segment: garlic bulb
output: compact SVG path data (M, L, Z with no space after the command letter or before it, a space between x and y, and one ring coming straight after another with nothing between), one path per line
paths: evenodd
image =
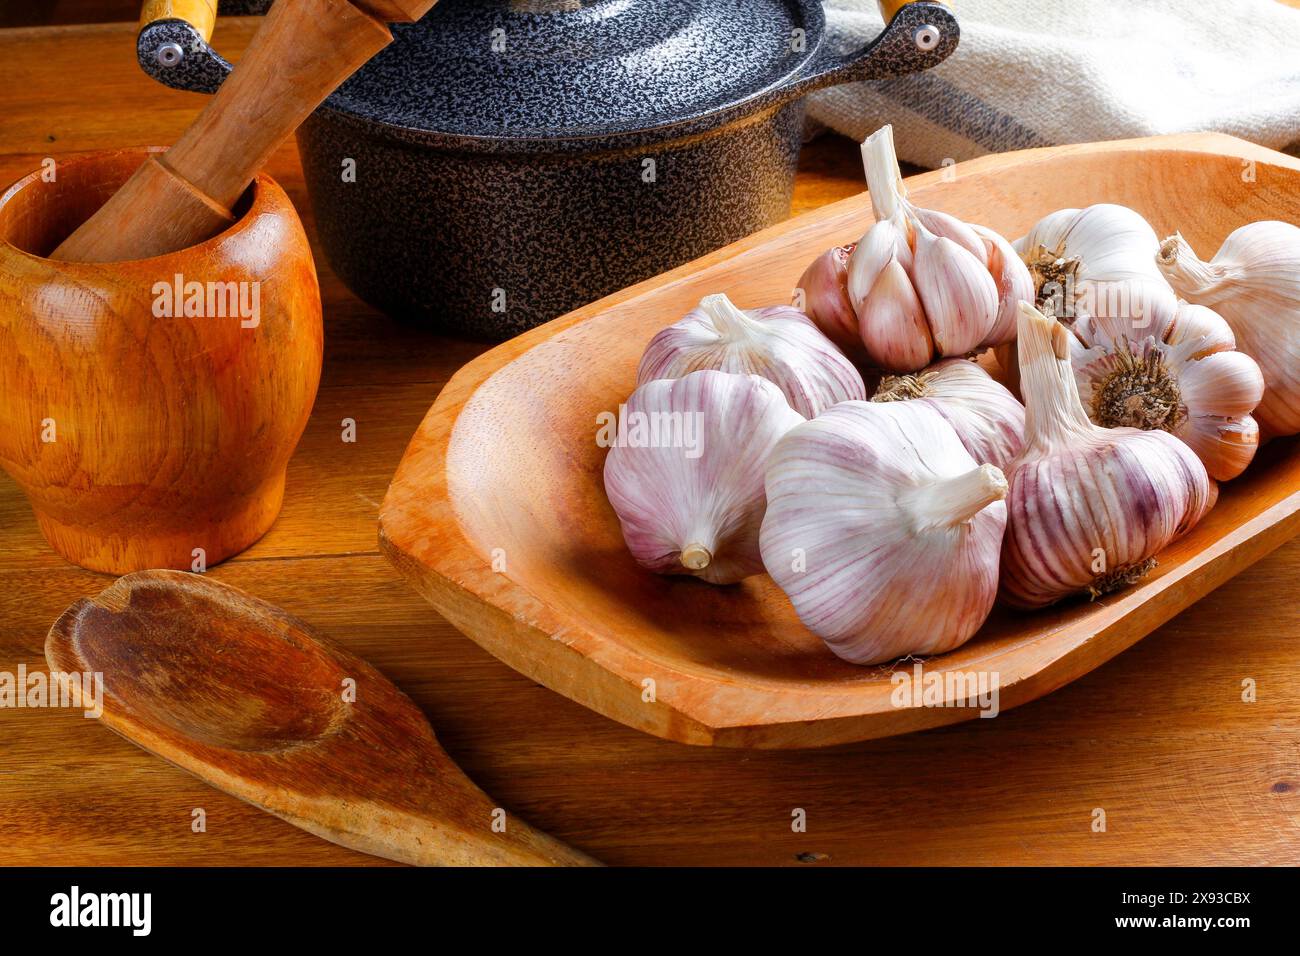
M610 502L620 520L626 545L640 565L662 574L690 574L716 584L728 584L764 570L757 541L765 506L764 472L771 449L788 430L804 421L774 384L758 376L700 370L675 380L654 380L637 388L620 411L617 435L605 437L611 447L604 465L604 484Z
M812 264L801 281L810 316L830 337L844 337L852 315L857 317L857 330L871 364L890 371L909 372L924 368L940 356L959 356L1006 341L1014 334L1015 303L1030 295L1030 277L1009 243L990 230L965 223L947 214L915 207L907 200L894 149L891 126L884 126L861 145L876 221L848 255L841 296L837 266L840 254L834 249Z
M1264 382L1257 363L1235 348L1234 335L1224 319L1209 309L1179 301L1173 313L1157 307L1148 327L1136 328L1131 321L1080 315L1071 327L1070 356L1081 401L1091 420L1101 426L1165 430L1187 443L1198 456L1212 478L1221 481L1236 477L1250 464L1259 443L1259 430L1251 414L1263 394Z
M940 413L956 432L963 445L977 463L989 463L1003 469L1019 455L1022 447L1025 417L1024 408L1006 388L997 382L979 364L963 359L946 359L918 373L885 377L870 401L875 403L914 400L930 406Z
M1155 554L1198 521L1209 507L1211 490L1205 467L1186 445L1166 432L1095 426L1086 415L1068 359L1068 331L1066 327L1025 304L1020 318L1018 340L1022 389L1026 410L1025 449L1009 469L1008 524L1003 547L1001 594L1008 603L1027 608L1043 607L1074 593L1104 594L1139 580L1155 566Z
M1229 235L1210 262L1201 261L1181 235L1174 235L1160 244L1157 265L1176 291L1187 300L1214 309L1225 319L1235 336L1237 347L1259 363L1265 386L1263 398L1254 414L1266 436L1273 437L1300 433L1300 227L1277 221L1261 221L1242 226Z
M1156 234L1142 216L1127 207L1113 204L1098 204L1081 209L1063 209L1050 214L1035 224L1026 235L1014 243L1014 248L1028 267L1033 284L1033 301L1041 309L1050 304L1055 317L1069 326L1080 314L1129 324L1138 329L1148 327L1158 309L1171 314L1177 298L1154 264L1154 256L1159 244Z
M1000 545L1006 521L1006 481L996 466L976 464L940 413L920 402L872 403L846 402L791 430L773 451L766 477L768 505L760 536L763 564L791 600L800 620L843 659L860 664L878 663L909 654L937 654L966 642L984 622L996 597Z
M656 333L645 351L638 370L638 384L662 378L677 378L701 369L760 375L777 385L795 410L807 418L840 401L866 398L864 381L854 366L806 315L790 307L780 306L748 311L740 310L723 294L708 295L683 320Z

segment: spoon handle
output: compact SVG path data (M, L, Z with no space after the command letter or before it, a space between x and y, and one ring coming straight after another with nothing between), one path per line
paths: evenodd
M600 867L602 863L513 817L500 817L506 829L499 834L486 832L492 809L490 799L458 772L453 793L440 795L441 804L429 815L415 815L368 803L363 799L355 799L325 807L314 801L301 801L307 817L283 809L283 803L299 804L299 800L283 793L276 802L282 807L262 805L269 812L332 843L375 856L415 866L510 867ZM447 814L446 797L455 805L468 788L482 796L481 805L473 808L458 806L455 815ZM195 774L211 783L215 782L201 772ZM472 826L462 824L463 819L476 821ZM242 796L228 786L223 788Z
M144 258L187 247L210 237L234 221L233 207L270 155L333 90L393 39L387 26L363 5L385 15L394 12L392 4L355 4L346 0L284 0L274 4L234 72L190 127L167 153L148 159L127 184L55 250L52 258L68 261L102 262ZM408 6L430 8L432 1Z

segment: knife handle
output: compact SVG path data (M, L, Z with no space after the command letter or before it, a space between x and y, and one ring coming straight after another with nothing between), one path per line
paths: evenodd
M164 20L182 20L194 27L204 41L210 39L215 25L217 14L217 0L144 0L140 18L140 28L143 29L153 23Z
M901 8L915 0L877 0L877 4L885 24L889 23ZM942 3L946 5L946 0L930 0L930 2Z

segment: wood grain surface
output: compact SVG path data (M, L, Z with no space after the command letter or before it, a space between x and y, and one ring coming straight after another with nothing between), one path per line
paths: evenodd
M514 673L438 618L378 555L377 509L408 441L450 374L487 346L405 330L354 300L318 258L326 319L326 361L316 409L290 468L284 513L265 539L210 575L282 607L365 659L397 683L426 713L448 753L486 791L531 823L609 864L1183 864L1300 862L1300 604L1295 598L1300 542L1288 544L1108 664L1054 694L990 720L824 751L756 752L701 749L660 740L608 721ZM0 710L0 864L368 864L376 861L326 843L198 782L71 711ZM160 89L135 66L131 25L0 33L0 149L0 178L9 181L63 151L171 141L204 105L203 97ZM65 564L43 544L30 511L12 483L0 477L0 670L43 667L42 646L50 625L72 601L102 591L109 579ZM795 207L811 208L861 191L856 145L829 137L805 154ZM269 168L312 223L292 144L278 151ZM213 44L237 57L255 21L221 20ZM191 832L191 810L207 810L207 832ZM357 442L339 440L344 416L357 422ZM1241 700L1247 678L1258 688L1255 703ZM806 832L791 828L795 810L806 811ZM1097 808L1106 811L1106 832L1093 832Z

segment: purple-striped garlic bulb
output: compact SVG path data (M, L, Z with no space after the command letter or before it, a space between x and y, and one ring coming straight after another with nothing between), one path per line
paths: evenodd
M1223 317L1235 335L1236 347L1259 363L1265 386L1263 397L1254 414L1266 439L1300 433L1300 227L1280 221L1257 221L1238 228L1229 235L1210 262L1201 261L1181 235L1175 234L1161 242L1156 264L1174 289L1188 301L1209 307Z
M1155 566L1157 552L1200 520L1211 504L1211 486L1205 467L1187 445L1165 431L1099 427L1087 418L1070 364L1068 328L1025 303L1021 307L1017 340L1022 392L1026 410L1025 448L1009 469L1008 522L1003 548L1001 594L1009 604L1027 608L1044 607L1070 595L1088 593L1095 597L1137 582Z
M891 126L885 125L861 145L875 222L848 255L841 278L839 266L845 247L830 250L812 264L801 279L800 291L811 318L831 337L840 342L855 317L857 331L870 365L892 372L915 372L943 357L960 356L1004 343L1015 336L1016 302L1031 296L1032 286L1027 269L1008 242L990 229L966 223L946 213L918 208L908 201L895 152Z
M607 437L611 447L604 465L604 485L630 551L639 564L657 573L693 575L716 585L733 583L764 570L757 540L765 508L764 473L769 455L781 436L805 419L790 407L778 386L759 376L700 370L678 379L656 379L637 388L620 410L617 433Z
M1264 393L1264 380L1258 364L1249 356L1235 349L1235 338L1227 322L1211 309L1179 301L1172 311L1159 307L1140 327L1125 319L1079 315L1070 327L1071 362L1083 405L1093 423L1107 427L1125 426L1167 431L1186 443L1200 458L1211 478L1222 482L1240 475L1251 462L1259 444L1259 428L1251 415Z
M738 308L723 293L706 296L686 317L656 334L647 347L638 369L638 385L657 379L676 378L701 369L758 375L778 385L793 409L809 419L839 401L865 399L866 391L862 376L838 348L802 312L785 305L745 311Z
M838 656L855 664L879 663L910 654L938 654L962 644L978 630L990 611L997 593L999 553L1006 520L1006 481L998 467L975 462L940 412L920 402L875 403L846 402L791 430L773 451L766 477L768 505L760 537L764 566L789 597L800 620Z
M989 463L1003 470L1021 453L1025 420L1024 408L1014 396L976 363L965 359L954 358L941 361L917 373L885 377L872 397L871 402L917 401L937 410L954 429L965 448L979 464Z

